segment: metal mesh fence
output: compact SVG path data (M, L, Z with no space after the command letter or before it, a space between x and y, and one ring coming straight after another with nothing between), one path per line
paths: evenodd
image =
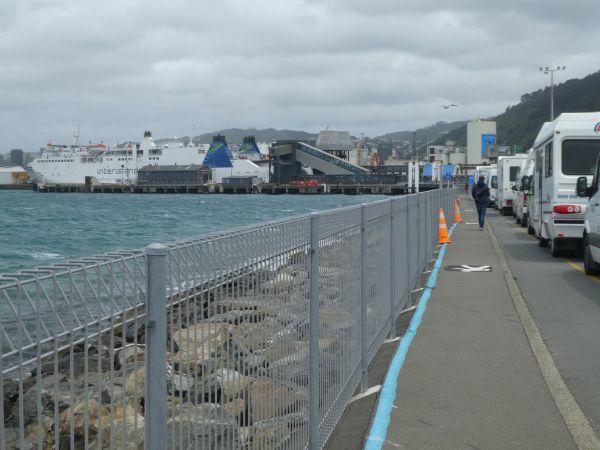
M394 333L395 320L409 302L411 292L436 249L438 207L444 209L450 227L456 193L452 188L427 192L285 220L271 222L165 246L151 246L145 251L121 252L0 276L0 450L23 448L141 448L276 449L319 448L324 445L358 387L367 387L368 364L386 337Z

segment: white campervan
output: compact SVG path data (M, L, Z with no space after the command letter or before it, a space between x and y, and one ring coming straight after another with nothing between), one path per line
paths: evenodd
M559 256L562 250L576 250L583 237L584 231L584 217L588 208L587 199L577 196L576 189L579 177L585 176L589 185L592 180L593 168L600 153L600 112L593 113L564 113L552 122L544 123L534 143L535 161L534 183L535 211L534 227L540 246L550 245L552 256Z
M527 157L524 161L517 175L517 179L515 187L516 196L515 205L515 212L516 222L520 224L524 227L527 227L528 217L528 206L527 202L528 200L530 179L534 168L534 155L533 148L527 152Z
M496 206L498 187L498 183L497 166L498 165L494 164L490 166L490 178L489 185L490 193L490 203L492 206Z
M600 275L600 160L599 158L594 171L594 177L591 186L588 188L588 180L586 176L578 177L577 186L577 196L589 198L588 207L585 218L583 243L584 263L584 268L587 275ZM597 126L600 134L600 122Z
M496 188L493 187L495 181L491 178L495 176L495 165L484 165L480 166L477 166L475 172L474 176L475 184L480 176L484 176L485 182L490 190L490 206L494 203L496 195L497 181L497 176L495 182Z
M516 197L515 191L512 189L515 185L517 177L517 173L523 162L526 158L526 155L516 155L514 156L502 156L498 158L497 166L498 176L498 190L496 203L501 214L508 214L512 213Z

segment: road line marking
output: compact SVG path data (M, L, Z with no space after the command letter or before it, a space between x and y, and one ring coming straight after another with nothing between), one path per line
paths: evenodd
M566 258L562 259L574 269L582 273L592 280L594 282L598 284L600 284L600 278L593 276L587 275L582 267L578 265L574 262ZM537 239L533 236L529 235L525 229L520 227L517 225L512 223L507 220L507 222L515 227L520 231L522 232L528 237L533 240Z
M600 278L599 278L595 276L590 276L586 274L584 268L578 265L574 262L570 260L565 258L564 261L570 266L579 272L580 272L597 284L600 284Z
M501 266L504 272L504 277L513 301L516 310L522 323L530 345L546 383L563 419L577 446L581 449L600 449L600 441L591 427L587 419L563 380L546 346L539 330L527 306L493 230L491 225L488 229L494 250L500 261Z

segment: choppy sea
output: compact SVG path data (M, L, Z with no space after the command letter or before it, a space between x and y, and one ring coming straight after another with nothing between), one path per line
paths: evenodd
M357 204L382 198L381 196L301 195L150 195L128 194L73 194L37 193L29 191L0 191L0 273L6 273L21 269L50 264L77 257L95 255L117 250L141 248L152 242L167 242L180 239L200 237L208 233L290 216Z

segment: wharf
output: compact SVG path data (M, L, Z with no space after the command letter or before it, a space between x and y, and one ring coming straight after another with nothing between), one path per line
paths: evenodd
M310 195L321 194L368 195L372 194L389 195L404 195L413 192L406 184L327 184L309 185L262 183L255 186L213 183L208 185L188 186L168 185L164 186L144 185L94 184L90 185L80 184L39 184L30 185L28 189L32 189L37 192L48 193L109 193L120 194L124 193L147 194L265 194L274 195L287 194ZM440 188L438 184L427 183L419 185L422 192Z
M19 184L0 184L0 190L31 190L33 189L33 185L29 183L21 183Z

